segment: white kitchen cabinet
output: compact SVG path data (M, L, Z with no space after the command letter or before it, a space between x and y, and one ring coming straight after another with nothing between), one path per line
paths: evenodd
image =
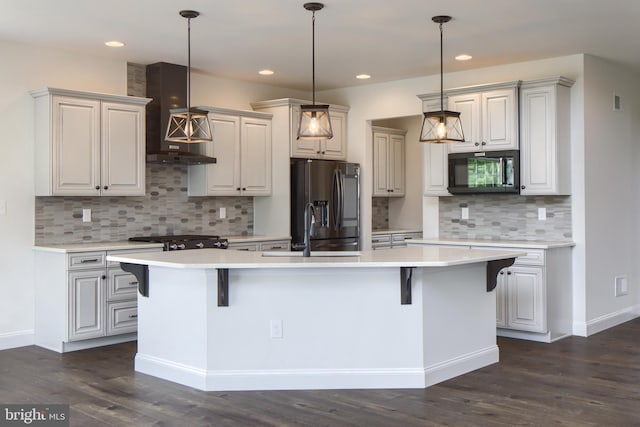
M422 232L394 232L384 233L374 232L371 239L372 245L372 249L398 248L407 246L407 241L422 238Z
M504 269L499 274L500 285L496 288L497 308L497 327L502 328L543 333L547 333L546 316L544 273L544 267L529 266L525 267L514 264L514 266Z
M200 149L203 154L217 159L215 164L188 166L188 195L193 196L267 196L271 194L272 182L272 147L271 114L208 108L213 137L213 142L201 144Z
M387 128L372 126L374 147L373 152L373 177L374 181L373 196L392 197L401 197L405 195L405 140L406 130Z
M392 244L391 238L391 234L380 234L376 233L372 235L372 250L391 248Z
M46 88L30 92L35 100L35 157L36 161L35 192L37 196L136 196L145 194L145 106L151 99Z
M252 251L274 251L281 250L286 251L290 250L290 240L280 239L275 240L253 241L234 242L230 242L228 248L233 250Z
M449 152L462 152L518 149L518 88L520 81L501 84L487 85L447 90L448 110L459 111L465 137L465 142L449 144Z
M121 250L106 250L79 252L40 250L36 251L35 263L36 279L35 308L35 344L59 352L70 351L133 340L137 329L137 296L138 280L131 274L123 271L118 263L106 262L106 256L135 252L161 251L162 247Z
M300 114L300 105L311 104L312 102L288 98L251 103L252 108L257 111L263 111L273 113L276 121L284 127L277 132L288 135L290 157L297 158L340 160L347 160L347 129L348 107L337 105L330 105L329 112L333 133L333 138L326 140L317 140L297 139Z
M570 152L570 89L574 82L562 77L523 82L520 91L520 129L521 195L569 195L571 191L570 175L571 171Z
M448 190L448 147L452 144L445 143L441 144L427 143L422 143L423 159L423 194L426 196L451 196ZM441 107L441 100L439 94L432 94L428 95L418 95L422 102L422 108L423 112L438 111ZM444 98L444 107L447 108L448 99Z

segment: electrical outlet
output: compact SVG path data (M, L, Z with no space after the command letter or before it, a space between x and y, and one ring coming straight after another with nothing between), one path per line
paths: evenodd
M467 207L462 207L461 210L461 219L464 220L468 220L469 218L469 208Z
M628 294L628 283L627 276L617 276L614 280L615 285L614 292L614 296L618 297L623 296Z
M91 209L85 208L83 208L82 211L82 222L91 222Z
M542 207L538 208L538 220L543 221L547 219L547 217L546 208Z
M219 207L219 218L222 219L226 218L226 209L225 207L221 207L220 209Z
M270 337L273 338L283 338L283 324L282 320L270 320Z

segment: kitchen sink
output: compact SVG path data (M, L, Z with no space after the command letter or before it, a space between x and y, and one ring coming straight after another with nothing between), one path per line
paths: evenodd
M361 255L361 251L311 251L310 256L313 257L356 257ZM267 257L303 257L303 251L266 251L262 252L262 256Z

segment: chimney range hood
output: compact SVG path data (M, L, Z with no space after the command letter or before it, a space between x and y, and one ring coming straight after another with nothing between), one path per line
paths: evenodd
M151 64L146 67L146 96L153 99L146 107L146 143L147 163L181 164L188 165L216 163L216 159L202 154L200 144L190 144L170 142L165 141L166 130L171 109L185 106L187 91L186 83L187 77L187 67L163 62Z

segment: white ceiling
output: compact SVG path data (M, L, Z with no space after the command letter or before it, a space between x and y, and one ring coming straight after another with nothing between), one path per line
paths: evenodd
M318 90L364 84L354 78L357 73L372 74L371 83L435 74L439 73L439 31L431 16L444 14L453 15L453 20L444 26L445 72L579 53L588 53L628 65L640 71L640 0L324 0L325 8L316 13L316 81ZM192 21L192 67L218 76L307 90L311 88L311 13L303 8L303 0L0 0L0 39L68 49L90 55L106 56L143 64L163 61L186 65L187 21L177 13L183 9L195 9L202 14ZM114 39L125 41L126 46L118 49L107 48L102 43ZM473 60L465 62L454 61L453 56L461 53L473 54ZM257 70L271 68L277 73L271 77L258 76Z

